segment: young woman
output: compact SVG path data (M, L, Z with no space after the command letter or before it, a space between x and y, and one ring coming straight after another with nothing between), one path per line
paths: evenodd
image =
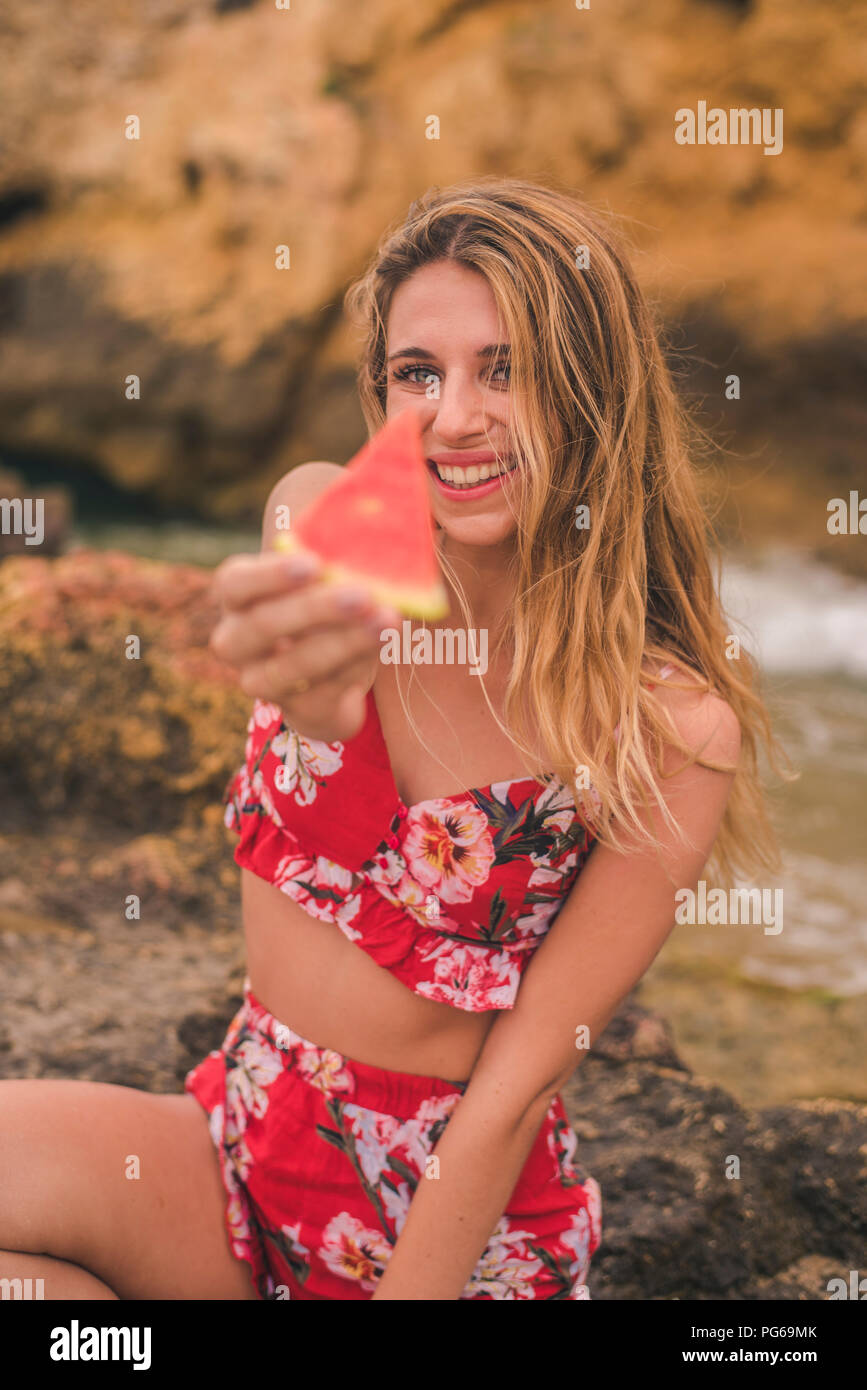
M486 630L492 642L485 675L455 664L398 666L380 661L380 634L402 618L323 581L316 559L273 552L278 507L297 511L338 474L335 464L309 463L281 480L266 505L261 556L231 556L214 577L222 615L211 640L254 702L243 765L226 790L226 823L237 831L248 971L245 999L222 1045L188 1074L183 1097L80 1082L14 1081L1 1085L0 1275L44 1276L47 1297L381 1299L583 1298L601 1231L599 1186L580 1168L559 1091L668 937L678 889L694 887L710 857L725 873L775 862L757 775L757 742L773 743L748 658L730 658L681 418L650 315L605 220L565 193L519 180L483 179L426 195L388 235L347 302L366 333L359 392L370 432L403 410L416 412L430 469L430 500L451 610L435 627ZM139 1156L141 1179L126 1180L128 1155Z

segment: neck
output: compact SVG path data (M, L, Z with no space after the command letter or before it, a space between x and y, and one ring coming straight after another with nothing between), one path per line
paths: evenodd
M445 556L457 576L469 605L473 626L488 629L492 637L496 634L513 598L514 582L509 572L509 563L514 553L514 539L508 539L490 546L464 546L444 536L440 553ZM450 607L448 622L464 622L458 597L446 572L445 576L449 591Z

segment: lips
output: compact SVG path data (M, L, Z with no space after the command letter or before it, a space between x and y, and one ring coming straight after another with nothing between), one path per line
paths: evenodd
M463 450L465 451L441 451L438 455L430 456L429 461L435 463L453 465L460 467L493 463L500 456L491 450L477 451Z
M428 460L428 465L435 488L442 496L450 501L468 501L484 497L508 485L510 480L518 471L515 466L506 472L497 472L492 476L472 484L452 482L440 476L434 463ZM467 471L442 465L455 475ZM477 471L478 465L471 465L473 471ZM485 468L492 465L480 465Z
M456 455L439 455L432 459L427 459L428 466L438 481L458 490L480 486L514 470L515 460L508 456L499 460L495 454L483 453Z

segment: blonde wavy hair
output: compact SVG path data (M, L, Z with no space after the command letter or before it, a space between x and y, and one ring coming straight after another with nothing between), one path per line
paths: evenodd
M511 341L510 390L514 391L512 449L520 465L509 494L517 523L509 569L517 601L505 606L493 647L513 651L501 722L480 679L496 724L525 752L533 775L546 782L552 773L573 791L579 811L600 841L619 849L625 831L650 848L661 842L639 815L655 802L666 824L686 839L661 798L662 754L666 742L704 766L733 771L687 749L651 686L665 662L676 668L682 686L711 690L728 702L741 724L741 754L710 863L725 876L780 866L777 838L769 819L758 764L760 742L778 772L780 754L758 686L755 662L743 649L735 661L725 654L729 636L710 562L721 555L699 497L687 439L694 434L663 357L662 333L636 282L608 215L553 187L490 176L427 192L384 235L368 268L347 290L344 309L366 334L357 385L367 427L372 435L386 420L387 322L394 291L423 265L448 260L481 273L490 286ZM440 545L440 563L457 594L468 630L473 624L464 589ZM532 733L548 749L548 768L541 767L526 737ZM579 767L587 770L593 801L574 787ZM575 525L578 506L588 507L589 527Z

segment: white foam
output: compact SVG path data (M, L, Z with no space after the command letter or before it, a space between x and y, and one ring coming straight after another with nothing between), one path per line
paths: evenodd
M842 672L858 679L867 678L867 583L841 573L803 553L788 549L771 549L756 560L729 559L724 565L720 597L736 632L768 672L806 673Z

